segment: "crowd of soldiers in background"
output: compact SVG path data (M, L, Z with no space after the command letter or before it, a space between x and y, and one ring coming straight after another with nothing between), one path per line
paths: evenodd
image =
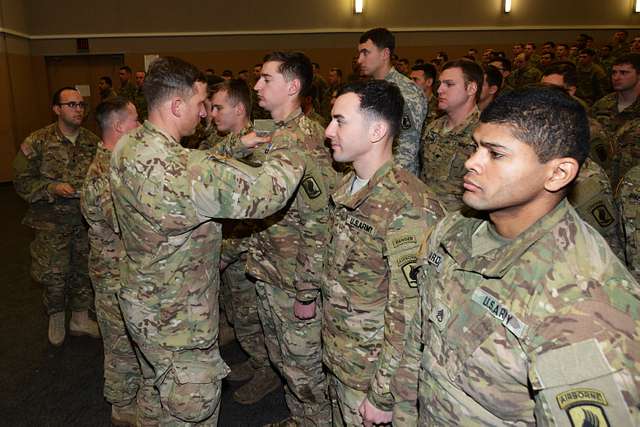
M393 53L393 42L388 50L393 54L380 60L374 55L388 47L372 38L361 40L349 74L345 77L339 68L331 67L325 79L319 64L313 63L313 81L308 90L300 95L300 107L304 116L324 129L332 122L331 110L345 83L367 80L387 80L395 83L404 99L404 109L394 155L398 164L421 179L448 212L467 209L462 202L462 180L466 172L465 163L476 148L471 142L471 136L480 119L480 113L502 94L540 82L562 87L589 112L591 151L568 195L568 199L582 218L602 234L614 252L639 279L637 238L638 174L640 159L640 37L635 37L629 44L627 31L615 31L611 42L596 49L592 36L580 34L575 44L545 42L539 51L535 43L515 43L511 56L490 48L482 50L470 49L463 58L450 60L446 52L440 52L430 61L416 59L414 63ZM232 367L231 379L251 381L233 395L242 404L254 403L282 383L269 361L276 365L287 385L287 403L294 417L298 408L303 415L312 406L312 417L317 425L328 425L328 401L318 405L315 396L303 396L305 378L292 378L291 372L280 368L288 362L274 359L274 354L286 358L286 343L279 342L274 336L263 335L257 313L273 310L266 292L272 289L258 280L259 301L255 296L256 282L243 283L246 256L225 261L225 248L231 252L247 243L233 234L239 230L232 228L223 245L222 259L224 268L221 305L226 312L225 321L245 329L234 332L250 357L244 365ZM264 78L263 62L250 70L240 70L236 75L230 70L224 70L219 77L212 68L204 70L207 82L206 113L192 135L185 134L180 142L183 147L203 150L228 146L230 139L236 143L252 129L250 121L237 130L216 128L220 105L230 101L216 97L236 91L232 85L247 84L251 99L244 108L251 121L271 119L270 112L259 104L255 88ZM124 66L119 70L120 86L115 89L109 76L102 77L98 84L101 101L123 97L135 105L140 122L147 118L148 110L143 88L146 73ZM76 332L98 336L86 314L76 322ZM315 302L315 297L295 289L291 304ZM307 196L323 193L317 186L320 178L302 184ZM21 146L21 161L27 162L36 157L30 142ZM76 111L82 100L62 101L54 97L54 108L66 106ZM339 361L339 353L332 365L325 354L324 362L335 373L350 360ZM50 322L49 340L58 346L64 339L64 330L52 339ZM373 402L380 405L389 413L389 402ZM125 377L140 376L140 372L124 372ZM118 367L108 366L105 352L105 373ZM76 188L81 187L82 177L77 176ZM352 408L354 419L358 419L358 408ZM51 194L59 190L55 187L46 187ZM410 273L404 272L404 278L410 283ZM360 228L367 228L367 223L357 223ZM19 170L24 173L28 167L23 164ZM272 57L264 63L279 62ZM48 311L55 315L59 307ZM364 400L373 399L373 391Z

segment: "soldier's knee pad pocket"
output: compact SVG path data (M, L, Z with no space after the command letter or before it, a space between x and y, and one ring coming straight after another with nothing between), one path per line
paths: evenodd
M207 367L202 364L197 364L186 362L174 362L172 366L162 382L158 387L162 404L169 411L172 416L188 422L196 422L205 420L213 415L220 401L221 389L221 380L225 373L216 373L212 365Z

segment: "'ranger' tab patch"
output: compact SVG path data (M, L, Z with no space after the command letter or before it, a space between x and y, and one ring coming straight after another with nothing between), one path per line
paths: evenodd
M393 248L397 248L404 245L413 245L417 244L417 238L413 235L405 235L392 240L392 246Z
M309 175L304 177L301 184L305 192L310 199L314 199L318 197L322 194L322 190L313 176Z
M410 287L417 287L417 270L416 268L417 256L406 255L399 258L397 262L398 266L402 271L404 276L407 283Z
M401 125L402 130L406 130L411 129L412 125L411 119L409 115L408 114L404 114L406 115L403 115Z
M606 427L611 426L602 407L609 405L604 393L598 390L585 388L576 388L560 393L555 397L560 409L565 410L573 426L591 426Z
M371 235L375 235L375 228L371 225L351 215L348 215L347 220L347 224L351 226L361 230Z
M602 227L606 227L610 225L615 221L613 216L604 204L605 203L599 203L591 209L591 213L598 224Z
M448 307L440 300L436 300L434 305L429 316L429 320L436 325L437 328L442 332L445 328L451 316L451 313Z
M510 313L509 309L502 304L495 298L480 288L476 288L472 296L472 300L481 306L493 316L497 319L501 321L503 326L519 338L523 336L527 326L514 315Z

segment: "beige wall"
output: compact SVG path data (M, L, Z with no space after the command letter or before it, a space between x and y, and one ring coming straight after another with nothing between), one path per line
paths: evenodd
M365 14L355 17L351 11L353 0L283 0L276 2L248 0L230 6L230 2L183 0L178 4L167 0L110 1L70 0L53 2L48 0L0 0L0 92L0 182L11 178L10 161L24 136L52 120L49 101L51 89L47 75L46 56L77 55L75 37L89 37L90 54L124 54L126 63L137 69L143 68L143 54L177 55L203 68L213 67L219 72L228 67L236 72L243 68L249 69L269 51L277 49L302 49L327 72L330 67L338 65L348 75L360 31L377 26L386 26L395 31L398 46L397 53L402 57L431 59L437 50L446 50L452 58L464 54L469 47L495 47L509 52L513 42L533 41L540 43L549 40L572 42L581 31L593 35L599 44L609 40L614 28L629 28L632 35L640 32L640 14L631 13L631 0L583 0L576 9L576 2L568 0L513 0L513 12L507 16L500 11L502 0L450 0L444 2L365 0Z

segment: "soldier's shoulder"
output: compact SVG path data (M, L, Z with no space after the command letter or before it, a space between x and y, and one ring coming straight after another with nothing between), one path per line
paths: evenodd
M26 141L32 141L45 140L56 136L56 123L52 123L44 127L36 130L29 134L25 140Z
M81 126L80 130L80 134L85 142L87 142L91 144L95 144L97 146L100 141L100 138L91 131Z
M608 178L606 173L604 169L596 162L591 159L592 158L587 157L584 162L581 168L578 176L578 180L594 179L603 180L608 182Z
M622 199L631 195L635 195L640 194L640 164L631 169L625 174L620 183L620 187L618 191Z
M591 110L592 112L596 112L603 109L610 109L612 105L614 105L617 103L616 92L613 92L609 94L604 96L598 100L592 105Z
M389 188L394 197L404 204L417 208L421 210L425 209L438 217L443 217L445 213L443 206L439 201L436 195L428 186L412 173L396 164L391 170L389 176Z

